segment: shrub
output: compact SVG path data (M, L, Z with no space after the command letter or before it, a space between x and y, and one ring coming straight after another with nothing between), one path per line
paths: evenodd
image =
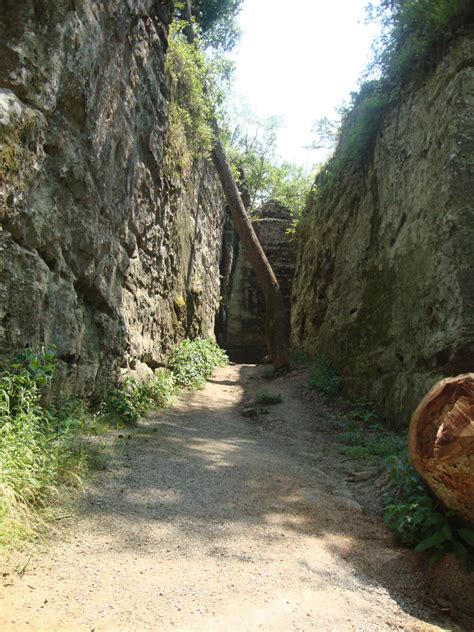
M433 560L439 559L446 553L451 552L464 561L474 562L474 531L463 527L456 523L453 512L444 510L437 501L427 490L422 480L413 467L407 454L400 456L394 457L389 465L389 475L392 486L385 499L384 521L403 544L414 548L419 552L428 552Z
M208 154L211 150L213 136L209 121L211 117L211 106L205 88L207 69L204 55L197 45L188 43L183 30L187 24L183 22L174 22L171 26L169 36L169 45L166 63L166 69L171 83L171 97L168 116L168 128L166 136L166 146L165 161L171 172L179 171L184 172L190 169L194 161L198 156Z
M356 403L353 416L343 424L337 423L337 429L341 431L339 437L343 444L340 449L341 453L369 464L377 464L384 463L388 473L389 487L383 499L385 524L392 530L399 541L419 552L427 552L433 560L438 559L448 552L452 552L463 560L474 560L474 532L456 524L453 513L445 510L431 494L412 465L406 449L406 437L385 429L378 419L370 402L362 400Z
M176 390L176 384L173 374L163 369L155 372L155 376L147 382L141 382L132 377L126 378L119 387L115 388L101 405L100 412L109 417L117 416L119 421L131 424L136 423L138 419L153 407L163 408L170 405Z
M283 402L281 395L272 395L267 389L263 388L258 391L256 396L256 400L258 404L267 405L274 405Z
M170 366L177 386L181 388L190 389L196 388L197 389L203 388L206 380L217 366L224 366L228 361L227 355L214 341L206 339L198 338L194 340L187 339L183 340L173 353L170 360Z
M340 392L342 384L342 380L329 360L325 355L320 355L314 362L312 366L311 373L309 381L309 385L319 391L324 396L327 398L331 398L336 396Z
M313 126L318 138L311 144L315 148L323 146L328 141L337 142L335 152L318 173L309 201L311 207L322 207L349 171L363 168L372 156L376 139L388 109L396 104L404 88L410 81L423 81L427 74L436 64L459 29L474 20L474 13L471 0L382 0L374 7L369 4L372 19L377 19L382 27L382 34L373 49L373 58L364 74L364 79L358 92L351 93L351 103L340 112L339 130L335 133L336 121L322 119Z
M54 362L50 351L27 351L16 359L0 377L0 543L5 544L20 533L30 531L37 519L34 508L43 507L59 484L76 476L84 469L85 455L74 447L75 428L70 416L59 417L41 406L42 391L49 383L54 374Z

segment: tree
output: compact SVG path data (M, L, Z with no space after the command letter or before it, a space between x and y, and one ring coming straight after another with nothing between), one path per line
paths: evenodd
M240 29L237 22L237 16L241 8L243 0L194 0L191 7L192 15L196 21L200 28L203 40L205 45L224 50L231 50L237 42L240 36Z
M226 124L226 147L230 162L241 174L241 182L248 192L250 212L255 213L262 204L271 199L287 207L296 221L299 217L315 176L303 167L287 161L281 162L277 153L277 133L282 124L281 118L273 116L263 119L258 117L247 107L236 107L228 114Z
M274 368L278 370L289 367L289 324L287 320L284 303L279 284L268 260L256 235L246 211L222 143L220 139L219 129L216 121L213 116L210 123L213 133L213 147L211 155L229 207L234 225L243 245L246 255L251 263L265 298L266 312L266 334L268 349ZM186 0L186 14L189 24L187 35L190 44L195 44L195 36L192 21L191 0Z

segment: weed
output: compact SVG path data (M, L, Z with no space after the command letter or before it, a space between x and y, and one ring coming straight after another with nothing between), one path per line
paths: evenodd
M165 160L171 171L185 172L190 169L194 160L200 155L205 155L209 153L212 145L212 132L209 122L211 114L211 106L205 90L206 64L204 55L197 46L188 42L183 32L184 22L174 22L170 29L166 68L171 88L171 98L168 116L168 128L166 136L167 150Z
M277 378L278 377L278 373L274 368L270 366L265 368L262 373L262 377L267 380L272 380Z
M175 378L171 372L162 369L156 371L154 377L147 382L141 382L131 376L127 378L116 388L110 394L102 403L100 407L100 413L115 423L123 421L128 424L135 424L140 417L147 413L152 408L165 408L171 404L176 390Z
M56 360L52 349L24 350L0 376L0 544L14 545L18 541L35 534L45 523L45 509L61 484L77 485L87 468L106 469L107 459L102 447L93 441L91 435L102 434L113 423L133 423L152 407L163 408L170 405L178 387L190 388L202 385L215 367L228 361L225 353L212 341L199 339L194 341L185 340L177 348L172 359L173 372L163 369L156 371L154 377L145 384L129 377L111 393L93 414L87 403L71 396L65 396L60 403L44 408L45 392L49 392L56 368Z
M281 395L272 395L268 390L263 388L258 391L256 397L256 402L260 405L275 405L283 401Z
M77 479L86 464L82 452L74 447L75 426L69 416L57 417L53 411L48 411L41 405L42 389L49 384L54 372L48 369L52 363L49 352L38 352L35 358L33 352L15 360L9 368L0 375L0 522L0 543L7 544L17 536L21 537L35 530L39 519L33 508L43 507L60 482L71 482Z
M308 364L311 360L310 356L307 352L303 351L299 350L301 351L297 351L294 355L294 360L296 364L300 365L304 365Z
M338 423L336 429L340 431L339 438L343 444L340 449L341 453L353 459L372 464L385 463L389 480L389 488L383 499L384 509L384 521L402 543L420 552L427 551L433 560L440 559L446 552L452 552L463 560L474 560L474 532L456 525L452 512L445 511L431 494L412 465L406 450L406 438L384 428L370 402L361 399L355 406L352 418Z
M391 484L391 488L385 499L384 521L395 534L402 543L414 548L419 552L428 552L433 560L440 559L446 552L451 552L464 561L474 562L474 531L460 526L455 521L453 512L444 510L437 501L427 490L422 480L413 467L407 454L392 458L388 471Z
M342 384L342 380L329 360L326 356L320 355L314 362L312 366L311 373L309 381L309 385L319 391L324 396L329 399L334 397L340 392Z
M177 386L186 389L199 389L204 387L206 380L217 366L224 366L228 360L227 356L223 350L212 340L198 338L194 340L187 339L183 340L173 353L170 360L170 367L174 377Z
M267 380L272 380L282 376L286 374L286 372L287 374L289 369L287 368L276 369L270 366L264 369L262 373L262 377Z

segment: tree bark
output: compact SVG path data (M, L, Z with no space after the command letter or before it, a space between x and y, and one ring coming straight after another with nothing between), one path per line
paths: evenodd
M460 517L474 526L474 372L440 380L423 399L412 416L409 433L409 450L414 466L436 495L448 509L455 511Z
M254 270L265 299L266 313L266 335L268 350L273 366L277 370L286 369L290 366L289 343L289 324L281 291L279 284L251 223L243 203L223 146L220 140L219 130L216 120L212 118L211 125L214 136L214 147L212 151L212 159L224 192L231 214L234 226L242 242L246 255ZM186 16L189 26L186 30L186 35L189 42L193 43L195 39L192 23L192 16L191 1L187 0L185 6Z

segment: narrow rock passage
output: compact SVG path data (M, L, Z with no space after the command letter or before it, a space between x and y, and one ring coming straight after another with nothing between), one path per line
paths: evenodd
M382 525L364 513L351 495L339 463L334 459L314 409L298 395L301 380L297 374L272 382L269 388L283 395L283 402L258 422L240 416L241 402L259 388L260 367L241 365L219 369L203 391L184 396L174 408L150 419L122 439L123 448L107 469L90 485L73 524L63 528L47 550L33 556L23 576L6 581L1 593L0 630L92 631L145 630L439 630L423 605L423 585L412 554L394 548L391 538Z

